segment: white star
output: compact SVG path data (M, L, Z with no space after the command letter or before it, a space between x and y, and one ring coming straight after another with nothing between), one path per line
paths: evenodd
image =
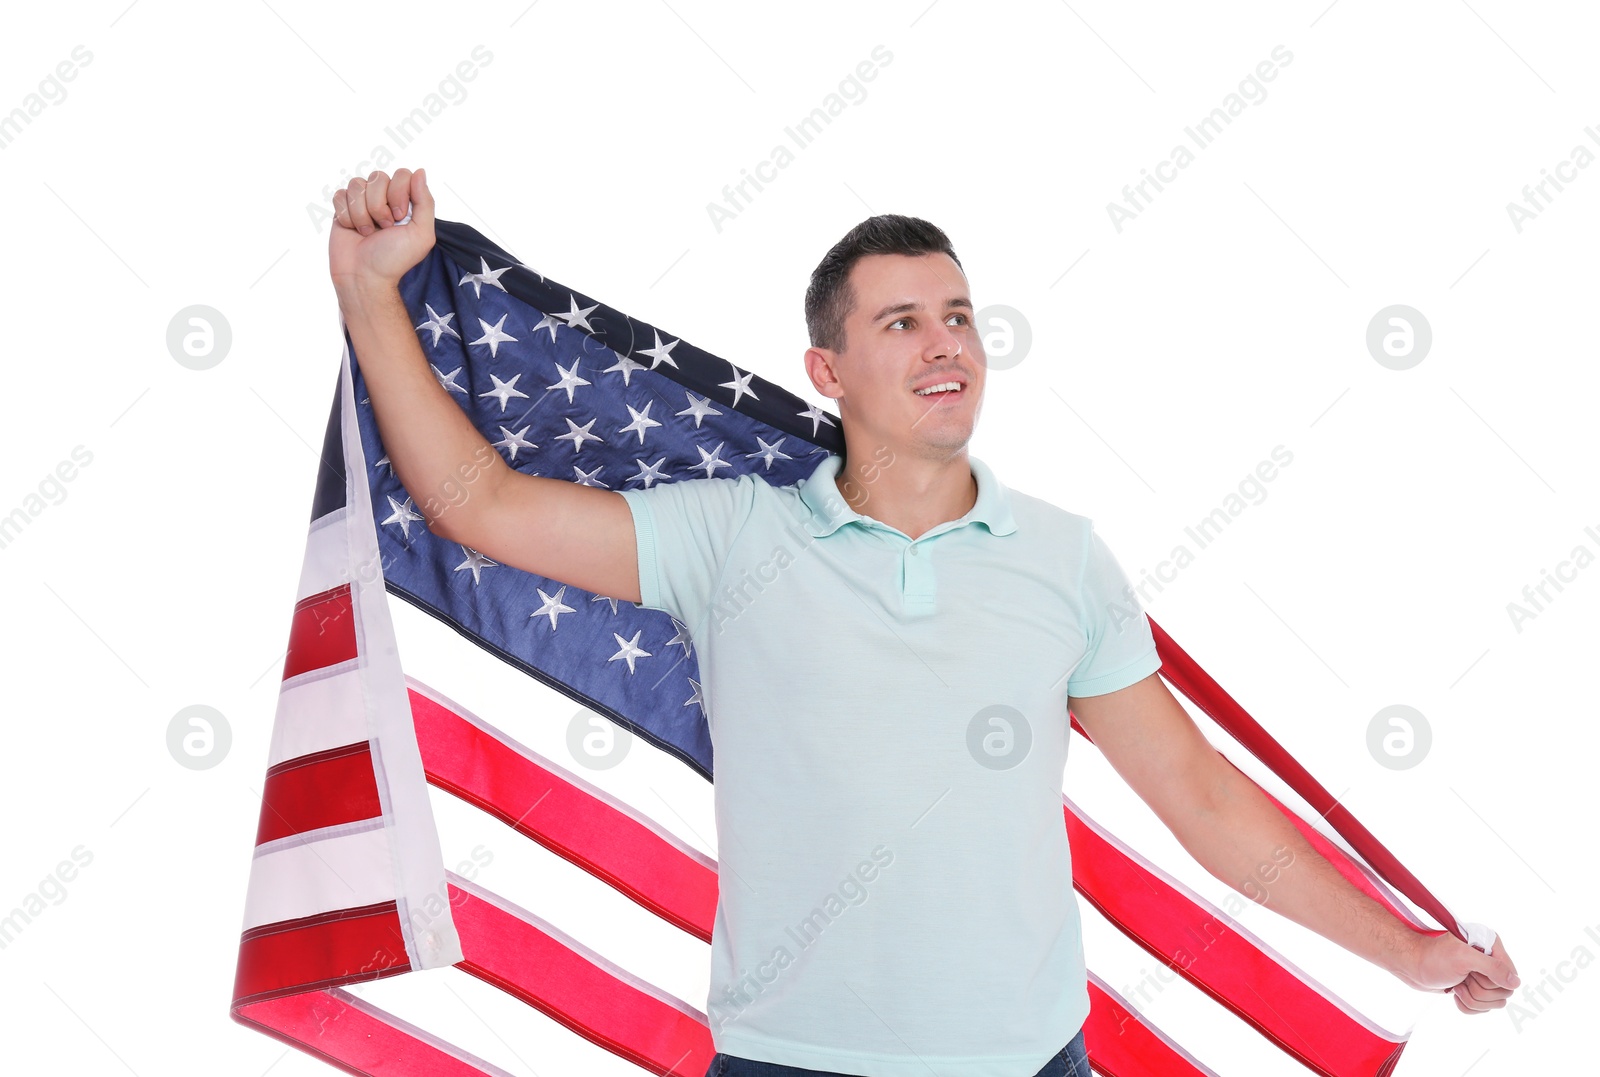
M720 415L724 413L712 407L709 402L709 397L702 397L686 391L686 395L690 402L690 406L674 414L679 416L686 415L693 415L697 430L701 425L701 421L705 415Z
M534 327L534 332L543 329L548 328L550 332L551 341L555 342L557 327L561 324L560 316L553 316L546 313Z
M475 298L481 298L481 286L487 284L506 292L504 285L500 283L499 277L513 267L508 266L498 270L490 270L487 261L480 256L482 268L481 272L466 274L458 283L458 287L472 282L475 293Z
M819 422L825 422L831 426L836 425L833 418L813 404L804 411L796 413L802 417L810 418L813 422L813 436L817 433Z
M620 371L624 377L625 387L630 386L630 378L633 371L646 369L644 365L633 360L623 352L617 352L617 362L603 371L607 373L615 371Z
M447 374L440 371L438 367L430 365L432 370L441 387L447 390L464 394L468 391L455 382L456 375L460 374L463 368L459 366Z
M574 464L574 470L576 477L573 481L583 485L610 489L607 485L595 478L603 469L603 465L598 465L590 472L585 472L578 466Z
M374 469L376 470L386 466L390 467L392 472L392 464L388 455L386 454L374 463Z
M722 460L720 456L724 443L720 441L715 450L708 454L703 447L696 445L697 450L701 453L701 461L693 466L697 469L705 469L707 478L714 477L715 468L719 466L726 467L732 467L731 463Z
M622 433L632 430L637 430L642 445L648 427L660 426L663 424L648 417L650 409L655 401L648 401L642 413L629 405L625 405L634 419L631 423L616 431Z
M516 460L518 449L523 448L537 448L536 444L525 439L524 435L531 428L531 424L525 426L520 430L514 433L503 426L499 428L504 437L501 441L494 443L495 447L508 447L512 461Z
M687 678L693 690L690 699L684 702L683 706L698 705L704 710L704 705L700 683L691 678Z
M745 454L747 458L761 456L765 459L766 470L769 470L775 458L792 459L789 454L781 452L778 448L787 438L780 438L771 446L758 436L758 441L760 448L756 453Z
M520 379L521 374L514 375L509 382L504 382L491 372L490 377L494 384L494 389L477 395L481 397L492 397L498 399L503 414L511 397L528 398L527 394L515 388L516 382Z
M719 383L720 387L727 387L734 390L735 396L733 407L737 406L742 395L748 393L754 399L760 399L749 387L749 382L754 373L747 373L740 376L737 366L730 362L736 378L731 382Z
M682 341L673 339L670 343L663 345L658 331L654 332L655 346L649 349L641 349L641 353L652 357L651 370L655 370L663 361L677 369L678 365L670 356L670 351Z
M575 297L569 294L570 309L568 313L550 315L561 320L570 328L580 328L591 333L594 329L587 319L588 315L598 308L598 303L580 311L576 302Z
M681 644L684 649L684 658L689 657L693 648L692 638L686 626L675 618L670 618L676 627L676 635L667 642L666 646Z
M645 651L636 646L643 629L637 630L631 640L625 640L618 634L614 632L613 635L620 647L619 651L608 659L608 662L623 658L627 660L631 676L635 671L634 663L636 658L651 656L651 652Z
M558 440L564 439L573 441L575 453L581 450L583 443L585 439L594 440L604 443L602 437L588 432L598 419L592 419L581 428L570 418L565 418L569 428L569 433L556 436Z
M541 589L536 589L543 602L542 606L529 617L549 616L551 629L556 631L558 627L557 620L561 614L567 612L575 612L575 608L565 605L562 601L567 585L562 585L553 598Z
M504 313L496 324L492 326L486 321L480 317L479 322L484 331L484 335L476 340L468 343L475 345L487 343L491 350L491 358L497 358L497 347L500 342L516 342L517 339L503 332L502 327L508 315Z
M670 477L659 469L665 460L665 455L654 464L646 465L643 460L635 459L641 470L639 474L630 477L627 481L642 480L646 489L650 488L653 482L658 479L665 480Z
M413 327L418 330L430 330L433 334L432 345L437 346L442 335L447 334L459 340L461 335L447 323L457 316L454 311L443 315L435 312L431 305L425 304L429 317L425 322Z
M618 611L618 599L601 595L596 595L592 597L591 602L598 601L605 601L610 604L611 612L614 616Z
M496 563L469 547L463 545L462 550L467 555L467 559L455 567L455 571L460 571L464 569L471 569L475 587L480 581L480 572L482 568L498 565Z
M422 521L426 518L412 509L412 500L408 495L403 506L393 495L388 495L388 500L393 511L389 517L382 521L383 524L398 523L402 528L404 537L409 541L409 524L414 521Z
M591 385L589 381L575 374L580 360L575 358L571 368L562 368L559 363L555 364L562 377L558 382L547 386L547 390L565 389L571 404L575 388L580 385Z

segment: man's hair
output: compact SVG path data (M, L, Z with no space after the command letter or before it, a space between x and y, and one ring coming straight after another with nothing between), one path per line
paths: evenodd
M868 218L855 226L832 247L813 271L805 297L805 314L811 346L842 352L845 346L845 320L854 309L856 297L849 283L849 275L856 262L866 255L879 254L919 255L942 252L960 265L949 239L941 229L926 220L897 214L884 214Z

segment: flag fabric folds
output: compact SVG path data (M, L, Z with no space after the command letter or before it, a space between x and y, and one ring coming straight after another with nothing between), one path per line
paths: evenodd
M717 892L717 865L657 821L528 748L407 673L396 643L390 595L455 629L462 647L491 655L632 733L709 781L715 772L693 639L670 615L504 566L427 530L422 508L472 497L472 473L438 491L406 491L388 464L354 348L347 333L292 616L248 889L232 1008L233 1017L351 1073L485 1075L504 1071L350 992L353 984L453 965L652 1073L700 1077L714 1053L705 1013L586 947L541 916L445 868L428 789L443 790L590 873L675 929L709 942ZM772 484L796 483L843 444L838 418L768 381L535 272L464 223L436 221L437 245L400 283L433 375L512 468L609 489L750 473ZM1405 1044L1130 846L1069 799L1063 803L1076 891L1132 942L1307 1069L1331 1077L1390 1074ZM1165 679L1226 734L1224 754L1244 752L1269 769L1297 799L1277 806L1345 876L1415 930L1487 943L1482 927L1461 923L1168 635L1152 622ZM1086 1041L1096 1070L1121 1076L1213 1073L1092 971Z

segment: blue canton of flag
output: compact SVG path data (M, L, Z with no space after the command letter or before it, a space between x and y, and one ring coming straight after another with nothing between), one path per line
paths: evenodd
M523 472L609 489L647 488L659 481L755 474L775 486L803 481L827 452L844 452L837 417L734 365L540 275L463 223L436 221L436 248L401 280L400 289L435 377L509 466ZM499 657L680 758L710 779L713 755L700 695L700 676L688 629L669 615L519 570L511 570L427 530L418 505L389 468L360 372L355 369L356 398L387 589L456 628Z

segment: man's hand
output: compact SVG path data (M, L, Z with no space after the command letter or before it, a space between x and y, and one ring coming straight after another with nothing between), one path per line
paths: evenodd
M1464 943L1453 935L1447 932L1420 936L1412 960L1394 970L1396 975L1410 986L1422 990L1453 990L1457 1007L1463 1013L1479 1013L1504 1007L1520 981L1514 965L1507 955L1502 940L1496 939L1490 956Z
M330 233L329 252L330 271L336 291L343 297L359 289L390 289L435 246L434 200L428 188L424 170L397 169L392 180L381 170L372 172L366 179L352 178L346 188L334 192L335 224ZM403 226L397 225L409 212L412 219Z

